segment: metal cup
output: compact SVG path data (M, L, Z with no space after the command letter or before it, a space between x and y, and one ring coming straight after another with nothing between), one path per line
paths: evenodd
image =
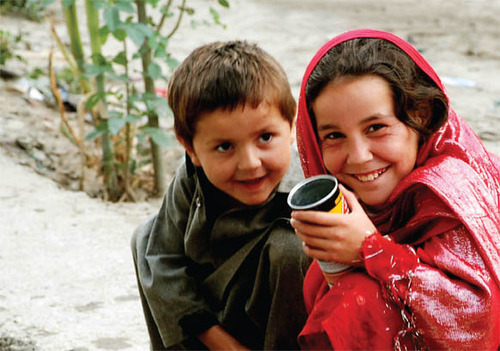
M323 211L335 213L348 213L347 206L340 191L338 184L338 180L334 177L330 175L318 175L304 180L295 185L289 194L287 201L289 206L294 210L310 210ZM317 260L320 267L324 275L330 286L347 270L351 268L351 266L335 262Z

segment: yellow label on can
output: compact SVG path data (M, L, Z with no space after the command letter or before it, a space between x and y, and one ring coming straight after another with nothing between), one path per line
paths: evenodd
M335 206L328 212L331 213L338 213L343 214L347 212L344 209L344 204L343 197L342 193L339 193L338 197L335 200Z

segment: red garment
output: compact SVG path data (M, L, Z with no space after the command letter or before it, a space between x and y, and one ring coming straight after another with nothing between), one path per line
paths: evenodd
M418 349L497 350L500 344L500 158L487 152L479 139L465 122L450 107L448 122L419 149L416 168L394 190L386 204L368 211L372 220L382 234L374 234L365 240L361 251L365 266L341 277L333 287L329 290L317 264L311 265L304 283L304 292L309 318L299 337L302 349L402 349L413 346ZM339 43L355 38L366 37L389 40L406 52L427 75L444 91L443 85L435 72L419 52L408 43L390 33L372 30L356 30L342 34L324 45L316 54L306 70L301 89L297 130L298 145L303 169L306 177L327 173L305 103L305 88L309 75L326 52Z

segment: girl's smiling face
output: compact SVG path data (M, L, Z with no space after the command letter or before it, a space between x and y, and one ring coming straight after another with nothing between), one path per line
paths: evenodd
M415 131L398 120L394 111L394 102L391 87L385 79L375 75L364 75L357 77L349 76L339 78L325 87L315 100L312 106L316 120L318 136L325 166L329 172L354 191L363 203L370 205L379 205L384 203L400 181L412 171L415 165L418 149L419 136Z

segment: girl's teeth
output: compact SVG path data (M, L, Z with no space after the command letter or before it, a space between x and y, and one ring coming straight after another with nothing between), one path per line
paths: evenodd
M367 182L372 181L378 178L385 170L382 170L375 173L370 174L366 175L355 175L356 178L362 182Z

